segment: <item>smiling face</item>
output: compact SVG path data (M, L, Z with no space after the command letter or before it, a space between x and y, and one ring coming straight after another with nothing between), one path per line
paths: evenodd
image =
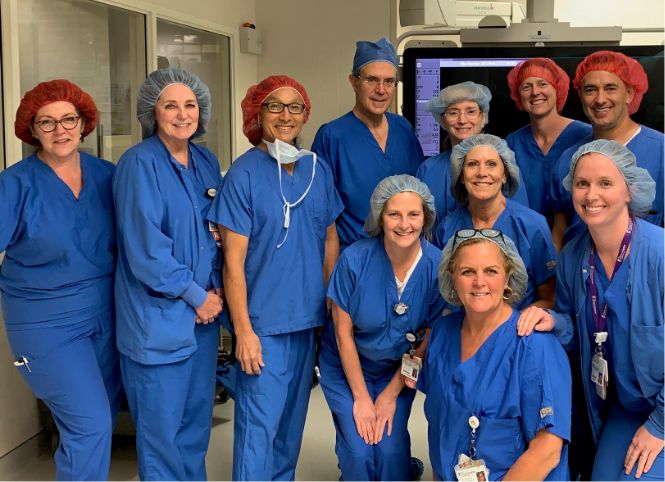
M532 116L539 117L544 117L552 112L556 112L556 108L557 96L555 87L545 79L537 77L529 77L522 82L519 87L519 92L522 105L527 113Z
M628 119L628 106L633 98L634 92L632 88L628 86L615 74L605 71L591 71L583 78L579 90L579 94L585 114L596 131L608 131L616 128Z
M276 90L263 100L260 112L260 120L262 128L262 138L272 143L277 139L290 144L294 144L297 137L300 133L304 124L304 113L296 114L291 114L286 106L280 113L275 113L269 112L265 104L275 102L287 105L290 104L304 104L302 96L294 89L290 87L285 87Z
M468 194L470 201L486 201L503 197L501 189L506 180L506 174L504 165L502 159L494 148L490 146L476 146L466 155L463 166L461 176L461 180Z
M360 79L352 74L349 78L356 96L356 101L354 109L364 116L370 117L383 115L388 109L396 91L396 87L394 83L391 86L384 83L386 79L396 80L397 70L392 63L379 61L368 63L360 69ZM376 83L373 87L371 83ZM371 81L380 81L378 83Z
M449 135L452 145L454 146L470 136L481 133L484 126L485 115L481 111L477 102L469 100L465 100L450 105L442 115L441 118L443 127ZM454 113L459 115L453 117L445 113ZM470 116L465 113L478 113L474 116Z
M574 208L582 220L590 227L610 225L615 222L624 222L629 215L628 206L631 199L625 179L613 161L600 153L591 153L580 157L575 167L572 186L572 193Z
M509 282L509 276L505 257L498 246L493 241L481 240L460 247L455 259L452 272L454 288L459 299L467 312L472 313L490 313L504 305L503 293Z
M402 192L395 195L388 200L384 206L381 217L385 242L394 244L395 246L405 248L411 247L418 242L425 222L425 216L422 199L417 193L411 192Z
M180 142L189 140L194 134L198 128L199 114L199 106L195 95L190 88L182 84L172 84L165 88L159 98L155 107L155 119L157 126L157 132L161 138L168 142Z
M81 141L81 133L85 122L80 118L76 126L70 130L64 128L62 123L57 123L54 130L50 132L44 132L37 124L47 120L60 121L63 119L80 116L73 104L65 101L56 101L40 108L36 113L33 124L31 128L33 136L38 139L42 147L41 156L54 160L64 160L76 153Z

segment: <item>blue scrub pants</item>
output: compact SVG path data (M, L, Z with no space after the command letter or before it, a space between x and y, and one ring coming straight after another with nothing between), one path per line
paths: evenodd
M300 450L314 372L315 352L315 328L291 333L260 337L264 365L260 375L246 375L238 365L236 382L234 428L233 480L294 480L296 466Z
M392 434L388 437L387 429L381 442L375 445L367 445L358 432L353 416L353 397L342 368L339 356L323 348L320 355L321 385L327 402L331 410L336 430L336 451L343 480L408 480L412 479L410 440L408 429L408 420L416 391L408 388L403 389L398 397L393 422ZM363 371L365 382L370 396L374 401L394 377L396 368L377 375Z
M219 324L196 325L195 330L197 349L189 358L174 363L155 365L147 365L136 362L121 353L120 360L123 381L136 431L136 445L140 480L207 480L205 461L210 436L215 389L215 377L219 336Z
M28 361L28 365L17 367L36 397L42 400L50 410L59 432L59 445L55 453L56 476L58 480L107 480L109 472L112 433L121 397L121 387L112 311L108 311L99 316L75 326L30 329L7 332L13 354L18 359L24 356Z
M640 479L635 478L637 463L629 475L625 475L624 462L627 451L633 437L638 428L647 420L649 413L637 413L627 411L613 404L609 411L607 419L603 426L598 445L592 473L592 480L642 481L647 480L664 480L664 455L662 450L658 455L648 473L643 473Z

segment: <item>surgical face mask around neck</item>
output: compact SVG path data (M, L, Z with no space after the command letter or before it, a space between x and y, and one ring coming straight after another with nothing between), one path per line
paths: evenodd
M291 209L297 206L305 199L311 188L315 177L317 158L317 154L304 149L298 150L296 147L276 139L274 143L270 143L264 139L263 141L266 145L269 153L273 158L277 160L278 178L280 193L283 203L282 209L283 209L284 220L283 227L286 231L283 239L277 246L279 249L286 241L289 230ZM312 171L310 181L304 193L294 202L287 201L284 195L282 187L282 170L281 165L293 163L303 157L312 155Z
M268 151L269 155L275 159L276 159L279 164L290 164L305 156L313 154L312 152L304 149L299 149L293 145L277 139L273 143L263 139Z

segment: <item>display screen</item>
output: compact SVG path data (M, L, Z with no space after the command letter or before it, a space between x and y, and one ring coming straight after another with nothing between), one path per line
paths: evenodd
M423 109L427 101L438 94L444 87L469 80L488 86L492 94L488 123L484 131L503 137L527 124L529 120L527 113L519 111L511 98L506 78L509 71L518 63L530 57L549 57L566 71L571 78L571 88L562 115L587 122L577 94L572 88L572 82L576 66L587 55L598 50L610 50L619 51L637 59L643 66L648 75L650 88L644 97L639 111L630 117L637 122L663 132L663 46L622 46L597 47L510 47L432 48L419 47L405 49L403 57L403 115L413 124L426 156L435 155L444 150L443 133L433 116Z

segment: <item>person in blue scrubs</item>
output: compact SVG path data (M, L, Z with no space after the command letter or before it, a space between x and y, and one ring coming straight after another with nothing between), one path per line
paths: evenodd
M20 140L36 148L34 153L0 173L0 251L5 253L0 270L0 290L4 322L15 366L36 397L42 400L50 410L59 432L59 444L54 454L57 480L107 480L109 471L112 432L121 396L120 374L116 347L113 296L113 276L116 260L116 236L111 186L114 164L77 150L82 140L95 129L98 118L97 108L91 96L66 79L40 83L25 94L16 112L15 133Z
M439 287L441 294L448 303L462 306L461 310L441 318L434 322L418 387L426 394L425 413L428 423L429 452L435 480L457 480L456 468L467 457L471 459L475 480L567 480L567 442L570 438L571 420L571 376L565 352L553 334L537 333L524 337L517 335L519 312L512 307L524 296L527 284L527 274L514 243L500 231L493 229L463 229L451 237L444 249L439 268Z
M481 133L489 120L490 101L492 97L489 90L486 86L469 81L445 87L439 95L429 100L424 109L431 113L434 118L446 134L444 145L449 147L440 154L429 158L422 163L418 169L415 176L427 184L435 199L437 218L434 228L435 232L444 218L458 207L451 186L451 173L450 160L452 149L458 144L469 137ZM527 194L521 182L514 199L528 207L528 201Z
M564 150L591 133L591 125L565 117L560 114L566 102L569 90L570 79L566 72L549 58L535 57L524 61L515 66L508 74L507 79L511 97L520 111L527 111L531 123L505 137L507 144L515 153L516 160L523 178L529 200L529 207L544 216L551 227L553 221L554 209L549 198L549 188L554 166Z
M210 114L210 95L208 87L196 76L181 69L167 68L152 72L139 89L137 107L144 140L124 153L120 159L113 181L118 231L118 265L116 275L117 344L120 354L122 377L135 426L139 476L143 480L206 480L205 460L211 429L219 330L217 315L222 311L220 264L217 227L205 220L222 177L214 153L191 141L205 133Z
M438 226L432 242L441 249L458 230L468 228L493 228L501 231L514 241L527 270L528 281L524 297L514 305L517 310L532 305L548 308L554 307L555 291L555 276L557 256L545 218L537 212L514 201L513 196L517 192L520 181L519 170L513 153L503 139L489 134L480 134L466 139L453 148L450 163L450 175L451 190L459 207L448 215Z
M387 112L396 92L398 60L395 49L385 37L376 42L358 41L349 80L355 93L355 104L352 110L343 116L319 127L311 149L329 162L333 172L337 189L344 205L344 210L337 221L340 249L344 249L356 240L367 237L362 225L367 217L370 197L377 184L386 177L398 174L415 174L423 159L422 149L410 123L401 116Z
M596 451L591 480L663 480L663 424L664 420L663 393L664 249L665 238L663 229L641 219L652 206L657 187L648 171L637 166L635 155L625 146L613 141L600 139L583 145L573 156L569 173L564 179L564 187L571 192L574 207L587 229L568 243L561 254L557 277L557 303L554 311L524 322L539 329L553 328L570 353L580 359L586 406ZM599 365L607 375L606 382L597 383Z
M245 134L254 147L235 160L225 177L208 219L220 227L224 249L223 277L233 331L236 338L236 356L241 368L236 370L234 423L233 480L294 480L314 373L317 331L324 324L326 315L325 288L339 251L335 219L344 208L334 187L332 172L325 160L311 152L297 147L297 138L311 111L311 104L305 88L291 77L279 75L269 77L249 88L242 102Z
M336 431L336 451L343 480L413 480L410 452L410 438L407 426L415 391L405 386L402 358L406 353L421 357L425 351L430 324L441 314L444 304L437 290L436 271L441 252L427 241L436 216L433 197L426 185L413 176L399 175L389 177L380 182L372 194L370 212L364 227L370 238L357 241L342 253L333 273L327 293L332 302L332 316L334 323L329 324L323 334L320 354L321 386L332 413Z
M643 67L634 59L617 52L607 51L600 51L589 55L577 66L575 78L572 83L579 95L585 114L592 126L592 134L582 139L564 151L557 162L550 187L550 195L556 211L552 232L555 245L559 249L576 235L584 231L585 227L574 209L570 193L563 186L563 179L569 173L572 156L580 146L596 139L604 139L613 140L626 146L636 157L637 165L646 169L656 183L656 193L654 202L644 219L658 226L663 226L663 206L665 178L665 137L662 133L643 125L635 123L629 116L638 110L644 94L648 89L648 79Z

